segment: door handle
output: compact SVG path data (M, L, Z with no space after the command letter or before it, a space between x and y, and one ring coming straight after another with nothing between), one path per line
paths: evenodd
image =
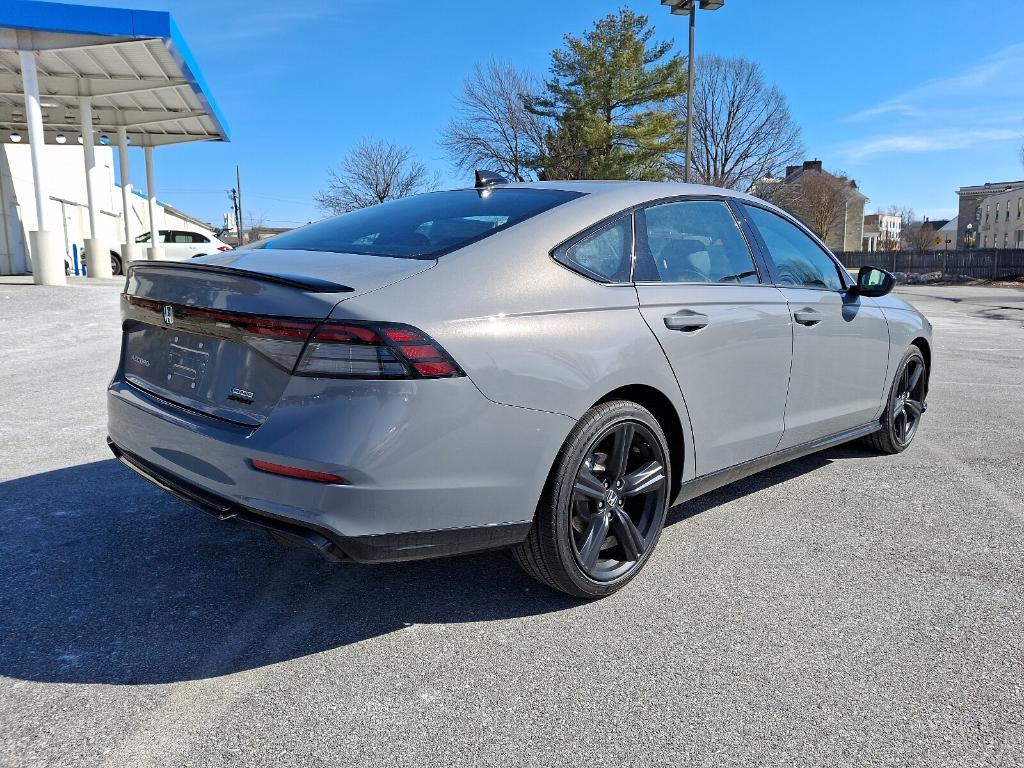
M824 317L814 309L805 307L805 308L794 312L794 318L797 323L807 326L813 326L820 322Z
M676 330L686 332L696 332L707 326L710 322L710 318L706 315L688 309L684 309L672 314L664 316L664 325L670 330Z

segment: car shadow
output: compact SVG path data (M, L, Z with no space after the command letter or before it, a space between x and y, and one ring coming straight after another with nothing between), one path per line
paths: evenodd
M506 551L429 561L371 566L328 564L304 549L286 549L247 527L218 522L159 492L111 459L0 482L0 674L15 679L60 683L153 684L210 678L298 658L422 624L492 621L573 609L585 604L536 584L520 571ZM811 471L838 457L831 451L770 470L671 509L668 524L677 523L716 506Z
M574 608L582 602L541 587L522 573L506 551L439 560L370 566L328 564L304 549L287 549L249 528L212 519L161 493L112 459L0 482L0 675L18 679L72 683L148 684L207 678L255 668L350 644L417 624L500 620Z

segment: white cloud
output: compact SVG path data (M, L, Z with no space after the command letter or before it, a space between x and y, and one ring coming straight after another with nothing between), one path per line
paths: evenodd
M836 145L833 150L848 163L855 164L878 155L893 153L921 153L960 150L996 142L1020 141L1024 135L1024 78L1019 77L1024 68L1024 42L1004 48L962 69L956 75L934 78L849 116L844 122L857 125L854 139ZM951 67L956 61L948 60Z
M1007 88L1020 88L1019 72L1024 65L1024 43L1017 43L1006 47L984 58L977 64L953 76L931 79L922 84L876 104L849 117L849 121L863 121L885 115L912 117L933 115L937 106L948 106L992 97L990 86L996 86L1001 96L1005 97Z
M886 135L876 135L838 147L838 153L848 162L859 162L875 155L892 152L915 153L962 149L990 142L1005 141L1019 141L1024 135L1023 129L951 129L917 132L905 132Z

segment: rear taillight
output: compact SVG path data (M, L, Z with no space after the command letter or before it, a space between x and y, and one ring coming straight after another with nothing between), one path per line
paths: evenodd
M169 329L176 329L241 341L284 369L298 376L367 379L408 379L461 377L466 375L440 345L421 330L405 324L355 321L322 321L299 318L264 316L160 302L156 300L122 294L122 300L131 308L125 315Z
M465 375L459 367L435 341L418 329L400 324L337 322L324 322L314 333L294 370L295 375L378 379L441 378Z
M218 246L217 251L220 252L226 252L231 250L231 246Z

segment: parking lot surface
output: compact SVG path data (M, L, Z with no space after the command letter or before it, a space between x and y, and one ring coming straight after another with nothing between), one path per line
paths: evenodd
M625 591L596 603L581 603L548 591L522 575L506 552L398 566L332 566L301 550L285 550L249 530L214 521L162 494L113 461L105 445L104 394L119 348L117 282L47 289L8 279L0 285L0 442L0 766L579 765L1021 766L1024 752L1024 290L979 287L919 287L900 289L935 323L935 362L928 412L909 452L882 458L846 446L766 472L677 508L649 566Z

